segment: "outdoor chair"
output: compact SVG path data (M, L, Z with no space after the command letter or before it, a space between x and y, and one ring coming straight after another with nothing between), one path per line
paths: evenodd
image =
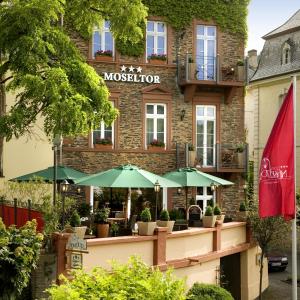
M199 205L190 205L187 212L187 219L189 226L194 227L199 227L201 226L202 210Z

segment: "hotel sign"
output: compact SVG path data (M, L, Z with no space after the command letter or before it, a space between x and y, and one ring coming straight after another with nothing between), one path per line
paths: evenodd
M134 66L127 67L123 65L119 68L122 70L118 73L111 73L103 72L103 77L105 81L127 82L142 83L147 83L151 84L160 83L160 77L157 75L149 75L141 74L143 68L139 67L132 67ZM128 72L126 72L127 70L128 68Z

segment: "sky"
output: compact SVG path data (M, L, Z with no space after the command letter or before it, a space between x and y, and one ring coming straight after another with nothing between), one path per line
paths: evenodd
M264 44L264 40L261 37L280 26L288 20L300 7L300 1L298 0L251 0L250 4L248 8L248 41L246 47L246 51L253 49L258 50L258 54L262 49Z

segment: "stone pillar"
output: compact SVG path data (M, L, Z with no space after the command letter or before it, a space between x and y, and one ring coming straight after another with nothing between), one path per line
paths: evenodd
M166 247L167 231L167 227L157 227L155 230L156 236L157 234L157 238L158 239L154 240L153 259L153 265L165 265L166 263Z
M217 222L216 228L214 232L213 233L213 251L217 251L221 250L221 230L222 224L219 224L219 222Z

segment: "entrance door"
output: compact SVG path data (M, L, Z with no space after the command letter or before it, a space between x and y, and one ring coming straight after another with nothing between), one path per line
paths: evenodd
M222 287L229 291L235 300L240 300L241 298L241 282L240 261L240 252L235 254L223 257L220 260L220 283Z

